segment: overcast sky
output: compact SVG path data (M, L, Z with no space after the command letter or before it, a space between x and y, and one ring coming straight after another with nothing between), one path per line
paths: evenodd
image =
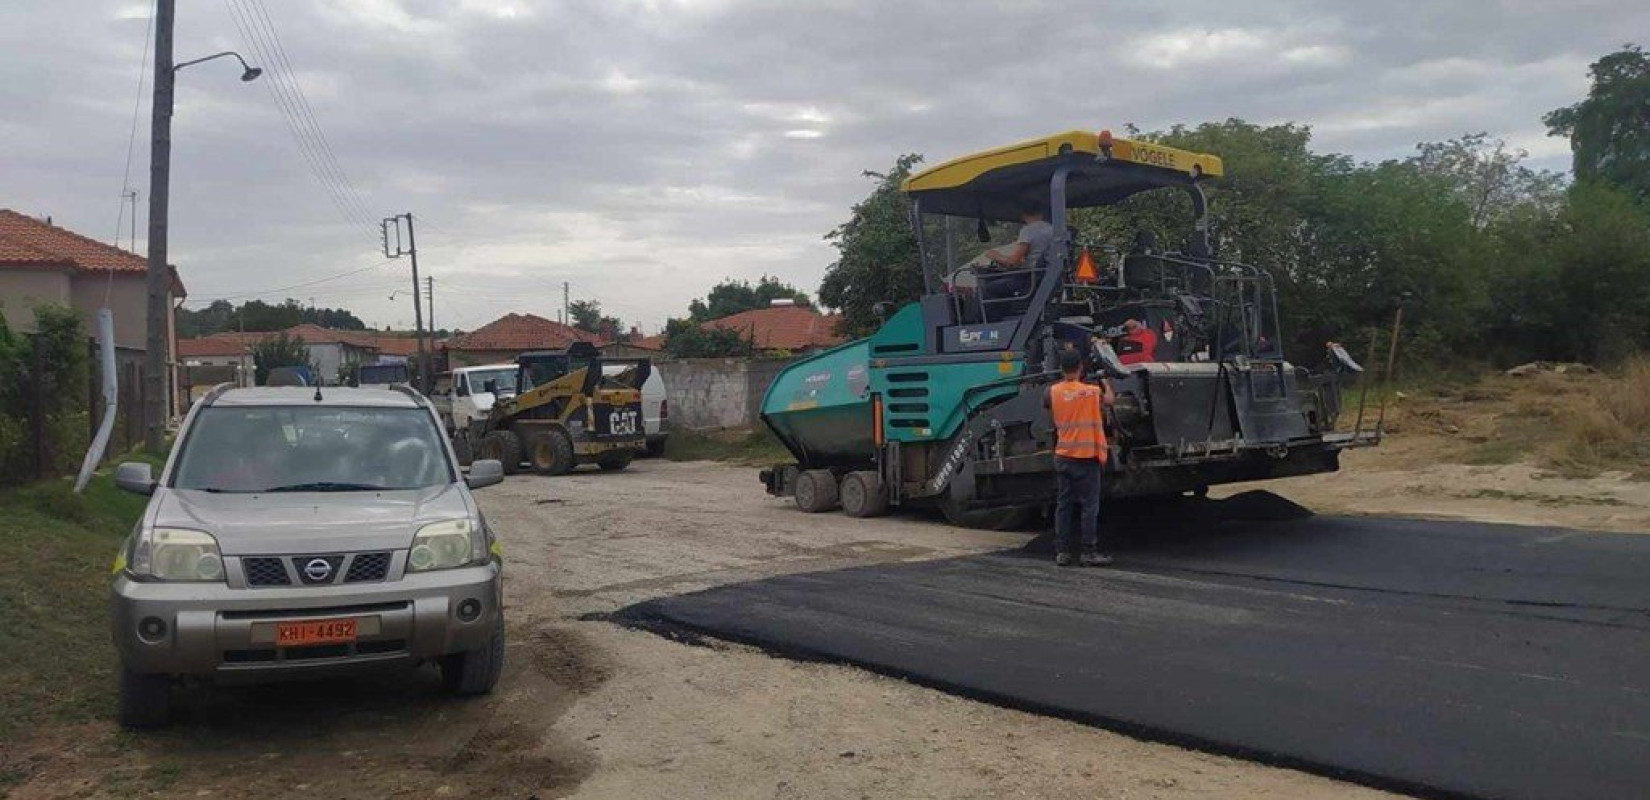
M171 246L195 307L225 295L348 306L373 325L411 326L410 277L406 259L385 264L368 221L409 210L417 217L421 272L436 277L436 324L472 329L509 310L556 316L562 285L651 333L721 278L774 275L812 293L834 253L821 238L871 186L860 174L917 151L934 161L1059 130L1241 119L1311 124L1317 149L1372 159L1406 156L1417 142L1485 130L1529 151L1538 166L1568 168L1567 142L1546 137L1539 116L1584 95L1588 63L1650 29L1650 4L1639 0L1541 0L1311 3L1274 0L1155 3L872 0L262 0L285 57L245 40L236 25L262 24L254 0L181 0L177 26L178 61L234 48L270 72L251 85L225 60L179 73L172 181ZM4 0L0 28L0 204L112 242L151 4L144 0ZM354 194L327 168L327 183L315 177L281 110L281 77L295 78ZM148 196L148 100L144 97L131 175L140 197L139 247ZM364 268L353 275L284 292L270 291ZM346 195L342 212L328 185Z

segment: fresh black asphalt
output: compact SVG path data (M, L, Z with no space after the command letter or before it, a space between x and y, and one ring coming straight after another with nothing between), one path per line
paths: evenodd
M786 656L848 663L995 703L1069 718L1132 734L1309 770L1415 794L1485 798L1650 798L1650 536L1413 520L1314 517L1265 521L1222 520L1205 511L1154 528L1123 547L1115 569L1055 569L1037 541L1024 550L942 560L794 575L646 602L619 612L620 621L672 634L706 635L755 645Z

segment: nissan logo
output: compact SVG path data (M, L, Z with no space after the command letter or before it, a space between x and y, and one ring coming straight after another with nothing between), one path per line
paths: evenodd
M306 577L313 582L320 582L329 578L332 572L332 565L322 558L313 558L304 565L303 572Z

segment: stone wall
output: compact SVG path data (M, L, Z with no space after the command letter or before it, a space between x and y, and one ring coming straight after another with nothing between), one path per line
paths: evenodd
M674 428L700 430L753 427L758 425L762 397L775 376L793 361L779 360L713 359L685 359L657 362L655 366L665 383L670 410L669 423Z

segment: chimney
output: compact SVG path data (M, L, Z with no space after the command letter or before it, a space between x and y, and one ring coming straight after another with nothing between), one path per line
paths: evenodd
M791 307L795 305L795 302L793 298L776 298L770 301L770 307Z

